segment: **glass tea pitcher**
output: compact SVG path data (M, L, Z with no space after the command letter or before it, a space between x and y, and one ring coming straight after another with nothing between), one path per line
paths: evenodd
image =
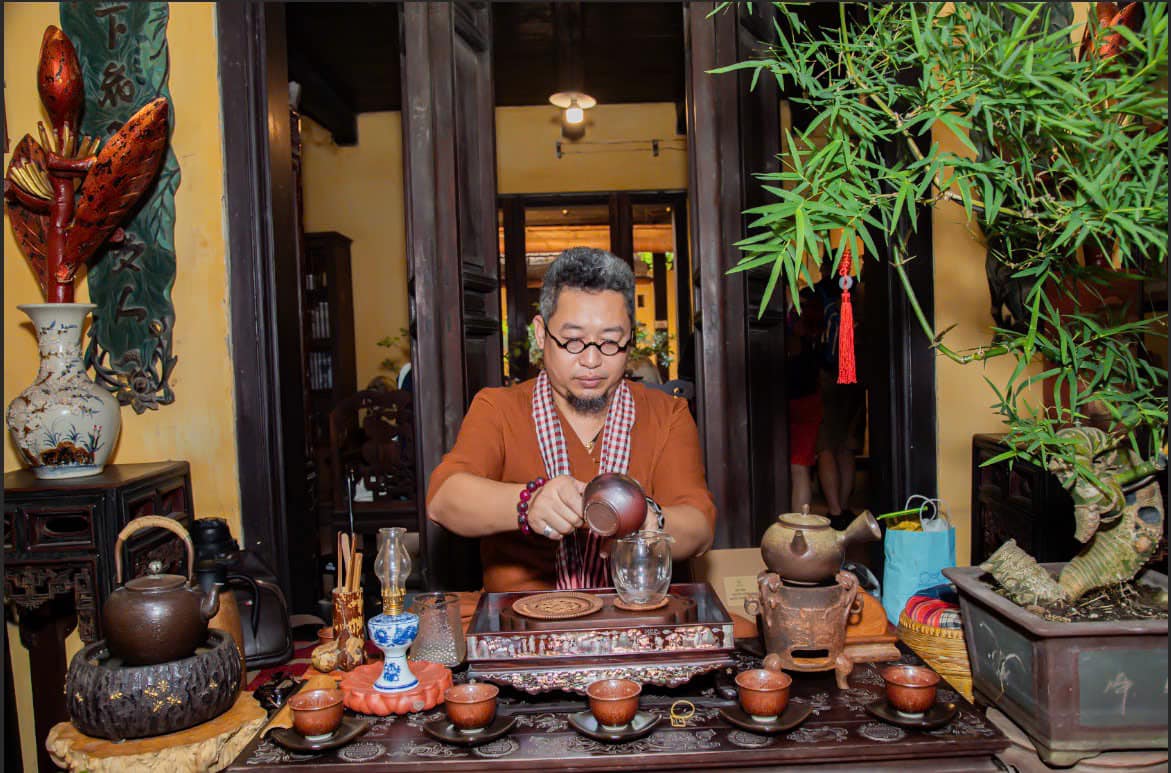
M434 662L450 667L458 666L466 658L466 644L461 623L459 599L455 593L431 592L416 595L410 610L419 617L418 633L409 653L408 660Z
M658 605L665 597L671 582L672 564L670 547L674 540L670 535L656 531L638 531L615 542L611 549L611 574L618 596L625 605L646 607Z

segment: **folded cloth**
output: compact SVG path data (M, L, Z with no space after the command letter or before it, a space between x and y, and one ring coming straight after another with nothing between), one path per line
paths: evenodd
M949 582L917 591L908 600L904 608L904 613L909 620L927 626L944 629L961 629L962 625L957 592Z

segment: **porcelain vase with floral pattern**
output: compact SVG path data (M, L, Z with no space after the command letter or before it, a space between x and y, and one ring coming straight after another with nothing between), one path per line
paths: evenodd
M32 321L38 340L40 364L35 381L8 405L7 426L25 462L39 478L56 479L86 476L101 473L121 430L120 407L116 398L88 377L81 355L82 323L95 304L78 303L41 303L18 306Z

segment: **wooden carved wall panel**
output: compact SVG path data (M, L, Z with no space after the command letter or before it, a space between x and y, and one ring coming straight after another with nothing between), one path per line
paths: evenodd
M99 307L94 311L85 358L88 367L94 367L97 382L139 413L175 401L169 379L178 359L173 353L174 307L170 296L177 272L174 242L175 196L181 177L174 151L168 147L158 178L145 195L134 217L122 227L126 237L119 243L101 247L87 274L91 300ZM93 137L107 138L144 105L161 96L170 102L167 30L169 7L167 2L61 2L60 7L61 26L77 46L87 97L80 128Z

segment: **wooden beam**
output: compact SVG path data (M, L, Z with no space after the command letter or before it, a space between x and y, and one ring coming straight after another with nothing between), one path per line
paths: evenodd
M335 144L342 146L354 146L358 141L356 112L350 103L333 84L333 80L325 74L312 55L312 47L307 44L301 31L290 29L289 34L290 43L288 69L289 79L301 84L300 112L310 117L331 132Z

